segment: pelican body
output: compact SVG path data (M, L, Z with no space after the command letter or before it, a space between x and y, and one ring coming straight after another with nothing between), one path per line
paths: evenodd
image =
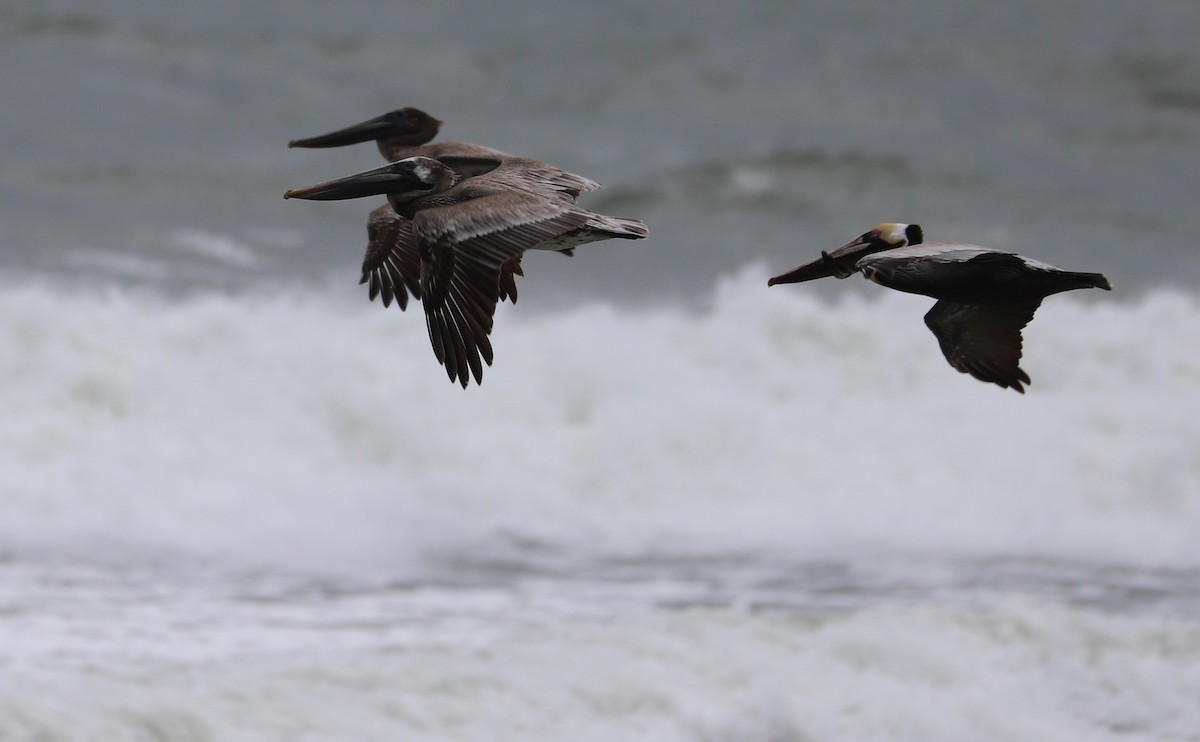
M642 239L649 233L641 222L596 214L582 209L569 199L550 198L510 187L505 179L489 173L465 178L436 159L419 156L406 158L372 170L285 193L285 198L339 200L385 194L398 220L382 220L377 225L381 241L393 237L416 250L393 250L385 259L401 284L420 293L433 350L452 380L466 387L472 375L478 384L482 378L482 361L491 366L494 354L489 340L496 303L505 296L504 271L528 249L557 250L609 238ZM409 230L407 234L392 235L390 230Z
M938 300L924 318L951 366L982 381L1023 392L1031 378L1018 365L1022 354L1022 331L1047 296L1076 289L1097 288L1111 291L1111 283L1102 274L1069 271L1013 253L964 243L923 241L923 231L916 225L886 223L818 259L769 280L768 285L800 282L833 275L841 279L860 271L869 280L895 290L928 296Z

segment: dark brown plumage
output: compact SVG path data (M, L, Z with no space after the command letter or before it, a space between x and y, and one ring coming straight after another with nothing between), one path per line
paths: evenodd
M1012 253L961 243L923 241L923 233L918 225L886 223L818 259L769 280L769 284L800 282L828 276L843 278L861 271L867 279L891 289L928 296L938 300L924 318L950 366L979 380L1023 393L1031 378L1019 365L1023 350L1022 332L1046 297L1060 292L1088 288L1112 289L1108 279L1101 274L1068 271Z

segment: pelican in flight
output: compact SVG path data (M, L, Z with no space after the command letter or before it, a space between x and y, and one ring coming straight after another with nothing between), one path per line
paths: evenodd
M459 141L429 143L438 135L443 122L417 108L405 107L326 134L289 141L288 148L332 148L374 141L384 159L389 163L417 155L437 160L463 178L489 174L494 183L541 197L574 203L580 193L600 189L597 182L534 159L514 156L485 146ZM373 210L368 217L368 245L363 262L361 283L367 283L370 301L381 295L385 307L395 299L402 310L407 308L409 293L420 299L420 285L411 280L416 275L411 269L420 263L410 224L386 204ZM500 299L516 302L518 295L515 277L523 274L519 255L502 267L500 274ZM572 255L572 248L558 249L562 254Z
M560 250L603 239L644 239L649 233L641 221L599 215L578 207L571 199L551 198L511 187L504 177L486 173L466 178L436 159L418 156L398 160L382 167L300 189L286 191L283 197L316 200L341 200L385 194L408 235L400 237L415 247L410 258L395 261L392 267L403 286L415 287L423 304L429 336L438 361L445 366L449 378L467 388L471 376L481 383L482 361L491 366L494 354L489 340L496 304L503 297L502 274L505 266L529 249Z
M1013 253L964 243L948 242L923 242L923 230L916 224L883 223L832 252L822 252L821 258L769 279L768 285L801 282L829 276L845 278L859 271L869 280L895 290L932 297L937 301L924 318L951 367L978 379L1023 393L1031 378L1018 366L1022 355L1022 332L1046 296L1077 289L1098 288L1111 291L1111 283L1102 274L1069 271Z
M407 107L388 112L364 122L322 135L290 141L288 147L315 148L330 148L374 141L384 159L389 162L416 156L423 156L438 160L464 178L490 173L511 188L553 198L562 198L574 202L581 193L600 189L597 182L534 159L515 156L485 146L459 141L430 143L438 135L443 122L417 108Z

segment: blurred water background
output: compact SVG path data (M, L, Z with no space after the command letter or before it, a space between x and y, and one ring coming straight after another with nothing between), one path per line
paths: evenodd
M1200 7L1190 2L662 2L457 4L256 0L182 5L131 1L0 4L0 562L0 739L77 740L661 740L1196 739L1200 725L1200 333L1194 227L1200 187ZM357 283L369 202L285 203L282 191L377 165L374 147L289 152L288 139L325 132L409 104L445 120L443 135L546 160L606 184L583 205L650 224L650 240L591 244L572 259L530 255L518 305L500 307L493 336L497 360L480 388L457 389L435 364L420 316L370 303ZM855 280L766 289L765 279L885 221L920 222L929 238L976 242L1110 277L1114 293L1052 297L1026 332L1027 396L983 385L949 369L920 318L930 303Z

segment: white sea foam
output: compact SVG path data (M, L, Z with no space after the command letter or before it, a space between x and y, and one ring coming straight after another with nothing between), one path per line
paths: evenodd
M179 555L229 560L234 564L403 572L423 556L523 543L583 556L657 553L775 553L798 559L932 555L967 558L1014 554L1163 566L1200 566L1193 533L1200 511L1200 357L1200 317L1193 299L1166 294L1133 301L1106 294L1087 304L1073 296L1052 297L1026 332L1026 368L1034 380L1027 396L977 382L948 368L921 319L929 301L888 292L831 305L786 288L767 290L762 272L753 269L721 283L712 311L629 310L596 304L541 317L504 306L493 333L498 355L482 386L465 391L449 383L433 359L420 316L347 300L285 295L256 299L213 296L176 302L118 294L65 298L48 289L14 290L0 299L0 488L4 493L0 540L15 555Z
M709 742L732 740L1185 740L1200 724L1195 698L1200 689L1200 633L1193 623L1088 614L1013 598L988 609L956 610L934 606L901 606L817 619L787 614L710 610L626 614L621 620L518 620L502 613L486 621L448 621L433 630L384 625L376 628L378 651L364 652L318 643L300 654L277 654L260 648L189 665L93 666L68 675L44 665L21 677L0 676L0 732L14 739L109 740L467 740L635 740ZM293 627L275 623L264 637Z

